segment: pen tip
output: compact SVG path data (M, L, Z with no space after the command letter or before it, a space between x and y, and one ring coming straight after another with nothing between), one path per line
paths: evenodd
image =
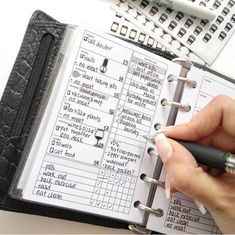
M152 140L153 137L148 135L143 135L143 137L147 140Z

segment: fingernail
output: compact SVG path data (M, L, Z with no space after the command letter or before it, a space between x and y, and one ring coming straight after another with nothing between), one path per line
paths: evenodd
M163 162L165 162L171 158L172 156L173 151L172 147L168 141L168 140L165 135L164 133L158 133L160 134L156 135L155 141L158 152Z
M165 183L165 194L167 199L170 199L171 194L170 189L170 185L169 180L167 175L166 174Z
M195 200L194 201L196 205L199 210L203 215L206 214L206 208L199 202Z

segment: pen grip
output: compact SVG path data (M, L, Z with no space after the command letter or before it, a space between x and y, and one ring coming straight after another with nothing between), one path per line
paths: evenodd
M196 159L197 163L213 168L224 171L225 165L226 160L229 154L229 153L212 147L194 143L180 140L177 140L180 144L184 146L187 150L191 152L195 159Z

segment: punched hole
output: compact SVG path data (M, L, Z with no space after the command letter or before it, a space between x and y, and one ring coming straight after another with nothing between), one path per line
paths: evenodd
M192 87L192 88L196 88L197 86L197 82L195 81L191 81L190 83Z
M187 112L190 112L191 110L191 105L187 105L185 108L186 113Z
M162 217L164 215L164 211L163 210L159 208L160 209L156 209L156 212L158 213L154 214L158 217Z
M167 78L168 82L173 82L172 76L174 76L170 74L170 76L169 74Z
M161 105L164 106L165 106L167 102L167 98L166 100L165 98L161 100Z
M148 154L151 155L151 152L155 150L153 149L155 148L149 147L147 151Z
M161 123L155 123L154 125L154 129L157 130L161 129Z
M141 204L140 201L135 201L134 203L134 207L137 208L139 208L137 207Z
M141 174L140 177L141 181L142 179L143 181L146 176L146 174Z

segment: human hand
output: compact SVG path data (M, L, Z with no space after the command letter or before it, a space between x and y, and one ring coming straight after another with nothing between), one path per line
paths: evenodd
M191 154L191 153L175 141L167 138L162 133L156 136L156 146L166 169L167 174L166 181L166 193L168 197L171 189L171 193L176 190L181 192L201 203L208 209L221 231L225 233L235 233L235 210L233 207L235 204L235 176L228 173L222 173L217 170L199 166ZM226 151L235 152L235 100L225 96L217 96L188 123L172 127L162 128L167 137L172 138L191 141L215 147Z

